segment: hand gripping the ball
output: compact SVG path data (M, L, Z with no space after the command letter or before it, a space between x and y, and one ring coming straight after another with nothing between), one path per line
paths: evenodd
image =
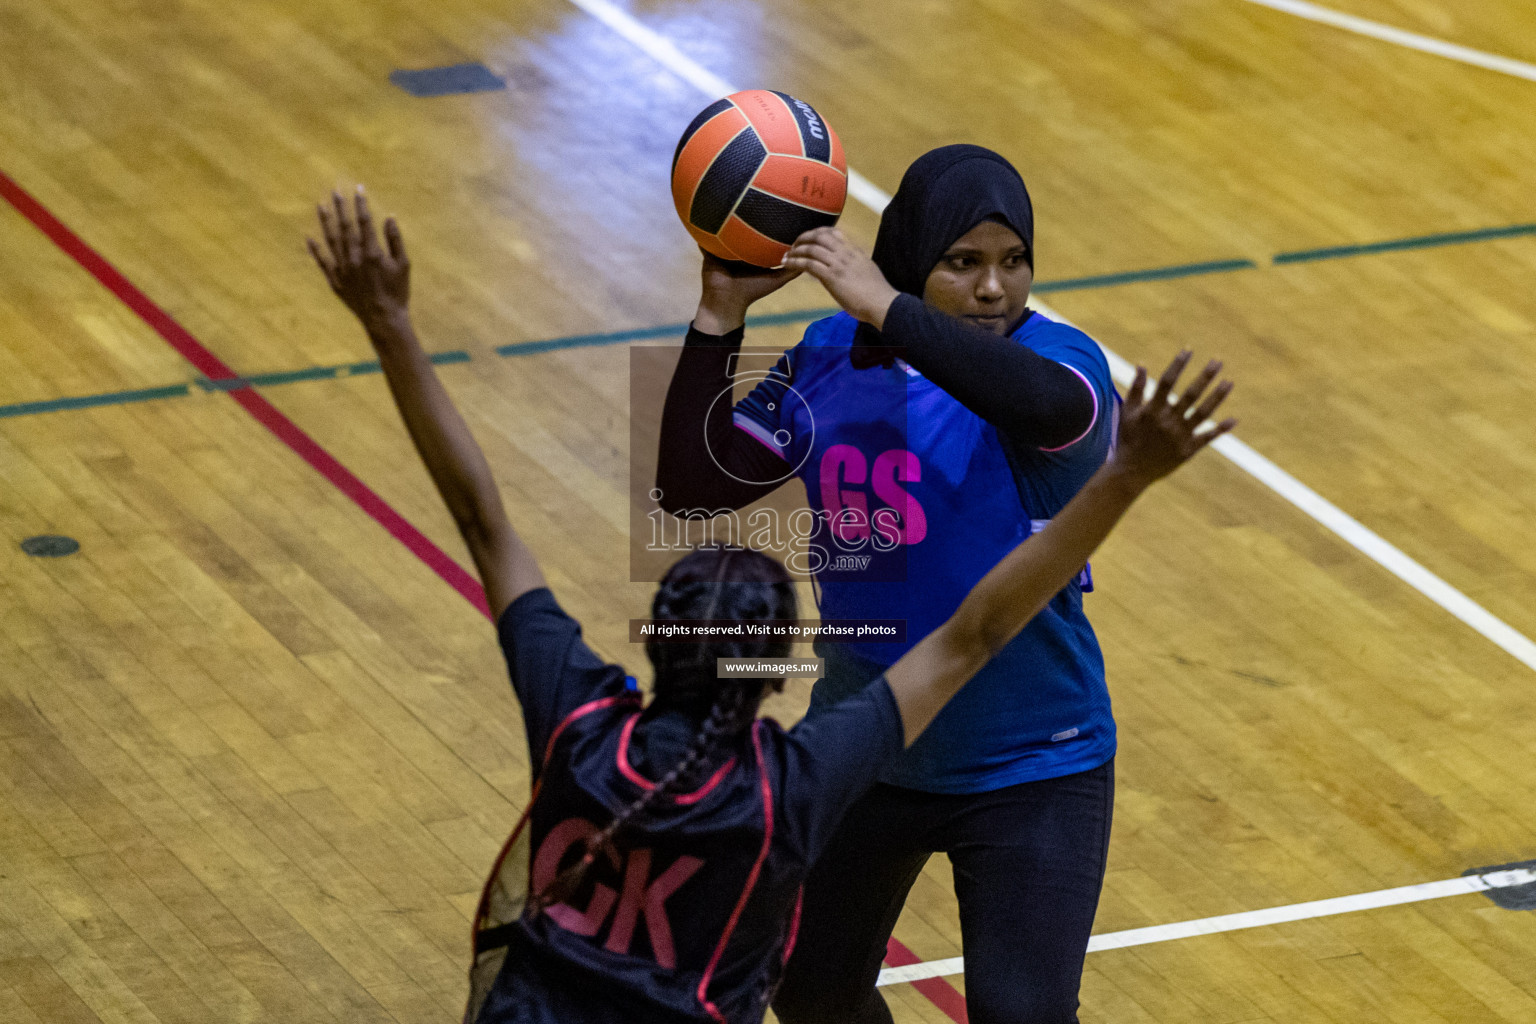
M835 301L849 314L877 329L882 328L886 314L899 293L888 281L873 260L834 227L823 227L810 230L799 236L785 257L784 267L810 274L820 282Z
M799 272L785 268L769 269L738 261L725 261L701 248L702 262L701 276L702 288L700 304L693 325L706 334L722 335L741 326L751 305L782 287L798 276Z

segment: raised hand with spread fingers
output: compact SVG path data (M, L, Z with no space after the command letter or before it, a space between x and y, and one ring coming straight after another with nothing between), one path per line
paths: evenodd
M546 585L537 562L509 522L490 468L463 419L449 397L419 341L409 315L410 267L401 230L393 217L384 222L385 245L381 247L365 192L359 185L351 210L338 191L317 208L324 247L312 238L306 239L309 251L333 291L360 320L378 356L392 394L414 444L469 549L487 593L488 609L496 619L519 595Z
M1237 422L1229 418L1207 430L1202 430L1233 388L1231 381L1222 381L1206 395L1206 390L1222 369L1222 363L1212 359L1175 400L1173 388L1190 361L1191 353L1186 350L1178 355L1163 372L1151 397L1146 398L1147 370L1139 366L1122 408L1116 447L1110 456L1109 464L1144 481L1143 487L1167 475L1217 438L1231 430Z

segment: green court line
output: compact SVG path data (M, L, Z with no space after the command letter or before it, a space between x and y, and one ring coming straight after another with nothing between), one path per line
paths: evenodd
M1179 265L1048 282L1038 282L1032 288L1032 292L1043 293L1115 286L1129 283L1176 278L1257 268L1256 264L1246 258Z
M748 327L779 326L813 321L825 318L840 312L839 307L828 307L773 314L767 314L748 317L745 322Z
M195 382L197 386L208 392L225 392L249 386L249 382L244 378L232 378L220 380L213 380L200 376Z
M1458 232L1443 233L1357 245L1331 247L1283 253L1273 257L1273 264L1285 264L1348 257L1386 252L1460 244L1536 234L1536 223Z
M186 397L190 392L190 384L180 384L169 386L104 393L95 395L61 398L12 404L0 406L0 418L6 418L50 412L164 399L175 397Z
M215 381L200 377L194 383L0 405L0 418L5 418L187 396L194 385L210 393L382 372L377 359L357 362L266 373ZM1274 255L1270 264L1281 265L1524 236L1536 235L1536 223L1436 234L1364 244L1295 251ZM1037 283L1031 289L1040 294L1119 286L1126 284L1256 269L1260 266L1247 258L1201 262ZM585 334L502 345L493 350L497 356L510 357L582 347L609 345L686 335L689 324L679 323L621 331ZM746 324L753 327L781 326L809 322L835 314L837 307L798 310L747 317ZM429 359L438 366L471 362L469 351L455 350L430 354Z
M336 367L314 367L296 370L253 375L248 377L236 377L214 380L206 378L198 378L195 382L197 386L208 392L226 392L254 386L283 384L306 380L331 378L336 375Z
M277 385L315 379L329 379L336 376L337 368L332 366L252 375L243 379L251 386L264 386Z
M505 344L494 349L495 354L505 357L589 346L606 345L685 334L688 324L670 324L656 327L616 332L576 335L546 340Z
M493 349L497 355L506 357L579 347L615 344L686 335L689 326L686 322L616 332L576 335L546 340L506 344ZM746 325L752 327L776 326L808 322L832 315L839 311L837 307L830 307L751 316L746 319Z
M246 387L269 386L312 380L334 378L382 371L379 362L375 361L315 367L215 380L203 378L196 381L197 385L207 391L225 392ZM453 350L429 354L429 361L436 365L458 364L470 361L471 357L467 351Z

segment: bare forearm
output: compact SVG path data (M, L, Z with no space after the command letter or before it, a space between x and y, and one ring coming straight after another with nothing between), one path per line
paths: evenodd
M1020 544L978 583L956 614L971 615L990 658L1008 643L1075 577L1147 485L1111 463L1101 468L1041 533Z
M743 326L749 306L746 302L738 298L723 298L706 294L701 299L693 321L693 326L706 335L726 335Z
M1201 431L1232 388L1226 380L1205 394L1222 367L1218 361L1210 361L1176 402L1170 398L1192 354L1186 349L1163 372L1150 399L1146 395L1147 372L1139 367L1122 407L1116 448L1108 461L1038 536L1022 542L976 585L950 620L921 641L886 672L886 678L896 698L908 744L914 741L955 693L1026 626L1070 580L1148 486L1172 472L1237 424L1233 418L1225 419L1213 429Z
M546 584L536 562L507 519L492 474L478 445L445 391L416 336L408 314L410 262L402 234L393 217L384 221L385 246L381 246L361 185L350 211L338 192L317 208L325 245L308 238L308 249L335 295L359 318L376 350L392 394L414 444L471 553L486 592L489 609L495 621L521 595Z
M1147 485L1112 465L1102 468L1042 533L1021 543L979 581L952 617L889 670L886 677L897 699L908 744L913 742L957 691L1028 624L1079 571Z
M407 318L401 317L380 325L369 325L369 333L397 406L413 442L460 531L486 590L490 610L496 619L519 595L546 584L535 558L509 522L487 461L441 382Z
M393 397L414 444L455 521L463 527L505 518L500 497L486 460L422 348L409 319L398 318L386 324L371 325L369 331Z

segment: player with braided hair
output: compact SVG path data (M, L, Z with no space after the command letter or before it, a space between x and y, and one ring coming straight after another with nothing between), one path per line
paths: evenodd
M586 840L582 857L528 902L533 914L571 897L600 852L607 850L618 831L657 801L703 783L719 751L731 745L753 725L766 688L782 689L783 679L728 681L717 679L716 658L785 657L792 647L786 640L729 640L690 644L664 643L652 640L646 646L657 679L656 698L642 718L653 721L668 710L685 710L684 705L709 707L698 730L675 766L619 813L606 827ZM796 619L796 599L792 581L780 563L755 551L706 547L676 562L663 579L653 601L652 622Z
M763 691L781 680L721 677L716 658L787 656L788 641L745 636L692 644L647 644L656 672L654 700L644 708L621 667L599 660L547 588L538 564L509 522L488 465L422 349L408 316L409 266L399 228L387 220L381 248L361 189L351 210L338 195L319 210L325 241L310 248L333 291L362 320L408 432L454 519L483 580L535 760L530 805L497 862L477 912L466 1024L617 1022L755 1024L762 1020L795 937L801 884L846 810L932 721L939 710L1065 586L1140 494L1234 424L1199 431L1230 389L1224 382L1205 395L1220 366L1210 363L1176 402L1170 398L1189 353L1171 363L1148 401L1141 373L1122 411L1119 449L1041 533L1019 545L983 577L953 615L858 694L810 713L789 731L756 716ZM652 619L754 622L795 617L794 589L782 565L757 552L714 548L692 552L671 568L655 596Z

